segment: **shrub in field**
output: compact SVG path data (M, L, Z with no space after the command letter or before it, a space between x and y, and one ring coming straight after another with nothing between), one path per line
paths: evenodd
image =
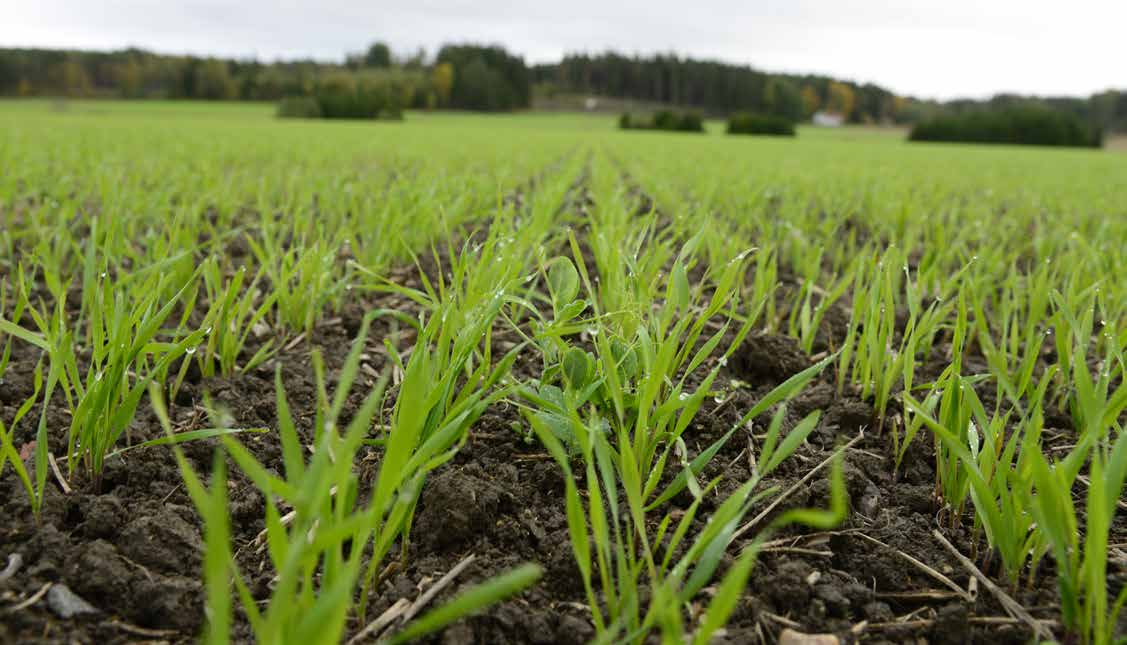
M736 113L729 117L727 128L727 134L741 134L787 136L795 136L794 124L788 119L784 117L749 113Z
M345 91L334 88L318 89L315 95L323 118L332 119L361 119L398 118L400 114L399 108L392 105L389 97L379 88L358 88L352 91Z
M674 131L679 129L680 116L671 111L663 110L655 113L652 118L652 126L654 129Z
M357 77L345 74L331 75L319 83L310 95L287 97L279 104L277 116L284 118L367 119L401 119L404 100L411 91L393 79Z
M1047 146L1102 147L1102 132L1091 128L1077 116L1045 108L1025 106L991 111L975 111L957 115L941 116L918 123L909 134L909 141L965 142L978 143L1042 145Z
M619 128L629 130L656 130L690 132L704 132L703 121L700 115L692 112L678 113L667 110L657 111L650 119L636 117L629 113L622 114L619 119Z
M674 129L678 131L693 132L703 132L704 130L702 117L698 114L693 112L687 112L681 114Z
M280 118L293 118L314 119L322 117L322 113L317 99L311 96L293 96L282 99L278 104L277 115Z

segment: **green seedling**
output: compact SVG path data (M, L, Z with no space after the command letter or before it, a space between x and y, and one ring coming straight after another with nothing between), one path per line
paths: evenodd
M682 435L696 415L726 359L751 328L759 308L736 330L731 346L692 392L687 381L719 347L735 315L736 289L744 270L744 256L728 264L719 274L710 300L705 301L688 286L687 267L695 240L690 242L674 262L664 302L653 315L605 316L598 313L606 301L600 296L590 302L577 299L582 288L595 295L585 262L577 266L567 258L552 259L544 272L553 318L536 322L534 342L540 347L546 365L538 385L522 388L519 395L530 404L524 412L537 437L565 472L568 525L575 556L594 615L598 641L638 642L656 629L668 639L687 637L681 609L711 578L742 517L765 493L752 494L759 481L799 447L818 422L812 414L780 442L782 413L777 414L761 454L763 469L722 505L723 514L694 540L688 533L701 501L716 483L701 485L696 478L730 437L746 422L795 394L828 363L827 359L783 384L747 413L741 423L701 454L690 460ZM708 617L697 638L707 638L731 609L754 560L754 549L749 549L722 584L725 592L709 606ZM667 513L656 534L651 534L645 517L688 488L695 501L673 531L663 553L659 549L674 517ZM586 480L584 504L570 464L573 457L580 457ZM702 336L707 322L727 308L726 319L714 335ZM594 352L570 344L579 330L592 336ZM677 468L675 480L658 490L667 468ZM650 604L643 605L637 592L642 585L651 588ZM596 317L578 324L575 319L591 306ZM674 553L681 544L691 544L688 554L674 561ZM582 257L573 237L573 257Z
M309 334L327 307L344 292L348 281L338 268L339 245L324 239L287 248L282 241L274 237L268 237L259 242L248 236L247 241L258 263L265 272L272 290L266 297L275 305L277 327L295 334L302 333Z
M1093 450L1091 454L1083 531L1071 492L1076 474L1067 462L1051 463L1037 450L1031 450L1028 459L1028 475L1032 483L1032 492L1028 494L1026 502L1057 566L1057 583L1062 605L1062 619L1067 629L1085 643L1104 645L1116 642L1117 618L1127 597L1127 590L1122 590L1109 608L1107 584L1108 536L1127 473L1127 436L1121 433L1107 456L1100 450Z
M228 436L223 443L230 457L267 498L265 543L276 578L269 601L260 609L233 559L227 506L224 459L217 451L211 488L207 488L178 448L174 448L191 497L204 519L207 550L204 564L209 620L206 640L215 643L229 642L232 611L231 584L259 642L338 642L352 617L364 615L353 611L355 594L367 594L364 561L370 555L374 571L395 541L406 540L418 494L426 474L452 457L457 448L459 424L470 412L464 412L423 442L409 425L406 415L420 413L415 409L394 416L375 488L361 495L361 480L355 467L357 456L383 402L387 377L379 379L345 428L336 425L357 375L368 327L374 315L367 316L342 369L334 396L319 398L317 420L320 425L311 459L304 460L297 423L292 417L279 370L275 377L279 433L283 450L284 478L269 473L245 447ZM400 642L431 633L469 613L522 590L540 578L540 568L530 564L467 591L443 606L406 625L392 640ZM156 388L152 390L155 409L169 432L170 425ZM316 372L318 392L325 392L324 374ZM400 400L410 401L415 389L407 387ZM280 508L293 509L284 516Z
M241 366L237 362L252 335L256 332L276 302L277 292L264 296L258 287L263 276L261 271L244 287L246 268L241 266L230 279L224 280L218 262L213 259L204 265L203 279L207 300L211 305L203 324L208 331L206 343L198 358L203 376L208 377L218 374L227 376L251 370L268 360L276 353L275 339L269 337Z

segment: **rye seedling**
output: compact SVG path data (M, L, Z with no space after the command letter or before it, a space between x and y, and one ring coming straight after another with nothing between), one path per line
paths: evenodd
M166 287L168 278L155 274L137 287L134 300L115 290L107 279L99 283L90 316L92 342L90 362L84 382L75 379L69 384L77 397L67 443L68 469L72 476L81 460L98 487L101 479L105 459L128 428L143 397L156 375L165 374L171 361L195 349L205 336L205 329L189 333L176 342L165 342L158 338L162 326L190 285L184 284L170 300L162 304L158 299ZM66 365L73 365L74 356L65 356Z
M240 267L231 278L224 280L220 266L214 258L204 265L203 278L207 300L210 304L203 326L208 330L206 344L198 358L203 376L208 377L218 374L228 376L253 369L267 360L276 353L275 339L266 339L241 367L237 362L249 339L257 330L274 305L277 298L277 291L264 295L258 287L263 276L262 270L244 287L246 267Z
M707 529L694 539L687 554L673 562L674 551L686 540L699 504L716 482L701 486L696 477L740 426L798 391L828 363L823 361L778 387L746 414L742 422L691 461L682 434L695 417L727 357L748 333L759 309L745 319L726 353L691 392L688 380L724 340L737 305L735 288L744 272L744 256L732 261L718 275L710 301L689 289L687 269L693 241L675 259L664 302L653 315L603 317L577 324L576 319L588 306L588 301L577 299L583 281L588 293L595 294L582 261L578 268L567 258L555 258L544 271L554 318L537 322L534 341L541 348L546 367L538 384L520 389L521 397L532 405L524 410L533 430L564 471L569 532L600 641L639 641L656 628L669 640L687 637L681 609L711 578L743 515L766 493L752 494L759 480L796 449L817 424L817 413L806 418L780 443L781 414L777 416L763 450L764 469L724 502ZM706 639L732 608L741 580L746 580L756 550L749 549L722 584L725 592L710 605L698 639ZM667 512L656 534L650 534L645 517L688 488L696 500L678 523L663 554L658 550L675 516ZM586 475L586 508L580 496L569 460L577 453ZM581 329L593 337L594 353L572 345L569 339ZM728 307L727 319L712 336L701 337L707 322ZM670 484L657 491L668 464L680 471ZM643 606L637 589L645 584L651 588L650 604ZM581 259L578 246L572 238L574 256ZM587 545L593 537L594 553Z
M424 441L414 420L425 420L425 409L410 407L394 416L374 489L365 490L355 466L357 455L383 404L387 376L377 382L345 427L338 430L338 420L358 374L368 328L375 314L368 315L341 370L332 400L328 398L322 370L315 373L319 395L313 454L307 463L278 369L275 378L279 438L283 447L284 478L272 474L241 444L228 436L223 440L227 453L267 499L264 546L276 576L270 597L261 610L232 556L226 492L226 468L222 453L217 452L210 487L206 487L178 447L174 448L186 484L205 525L206 556L204 565L208 615L207 640L212 643L229 642L232 611L231 584L259 642L339 642L354 613L354 596L366 595L371 577L364 577L364 557L370 558L369 571L375 571L394 542L406 541L419 490L427 473L453 457L472 410L466 409ZM391 641L399 642L429 634L473 611L528 587L541 576L539 566L526 565L476 587L408 624ZM397 401L417 402L417 369L406 382ZM171 427L157 388L152 389L155 408L168 433ZM363 618L363 601L355 615ZM283 516L282 508L293 509Z
M6 463L11 463L14 471L25 489L34 514L38 520L42 506L48 465L48 448L46 430L46 404L43 408L37 430L33 459L34 466L33 470L34 480L28 472L19 449L15 446L14 433L19 422L30 412L43 388L42 360L36 367L33 378L33 393L20 405L10 423L10 427L6 428L0 419L0 476L4 471ZM53 379L49 384L47 393L43 400L48 400L54 385Z
M1123 589L1109 608L1107 585L1108 536L1127 473L1127 434L1120 433L1107 455L1101 449L1091 450L1083 532L1072 497L1072 487L1077 473L1068 460L1052 464L1037 450L1030 450L1028 472L1033 485L1027 503L1057 565L1057 578L1063 621L1067 629L1086 643L1105 645L1115 642L1117 619L1127 597L1127 588Z

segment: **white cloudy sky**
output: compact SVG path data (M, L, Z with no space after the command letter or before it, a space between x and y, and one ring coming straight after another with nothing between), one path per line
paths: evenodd
M521 0L0 0L0 45L111 49L132 45L168 53L193 53L270 59L300 57L336 60L376 39L387 40L397 52L454 41L500 42L532 62L553 61L566 52L616 50L631 54L667 51L752 65L770 71L813 72L881 84L897 92L927 97L986 96L999 91L1045 94L1082 95L1111 87L1127 87L1127 0L678 0L571 0L544 2Z

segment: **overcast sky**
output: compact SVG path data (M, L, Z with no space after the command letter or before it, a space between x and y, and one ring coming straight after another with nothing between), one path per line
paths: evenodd
M110 49L135 46L162 52L272 59L306 57L335 61L379 38L401 53L423 46L431 53L445 41L499 42L533 62L554 61L567 52L617 50L629 54L668 51L750 65L767 71L812 72L882 85L898 93L926 97L987 96L999 91L1060 95L1084 95L1111 87L1127 87L1127 0L678 0L570 0L543 2L523 0L0 0L0 45Z

